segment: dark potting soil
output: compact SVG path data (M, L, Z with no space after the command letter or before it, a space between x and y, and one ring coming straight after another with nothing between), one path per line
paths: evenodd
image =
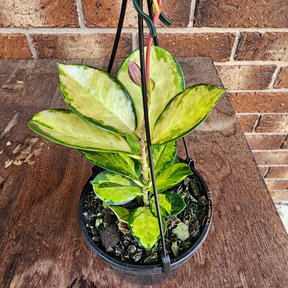
M91 189L85 199L84 209L83 213L85 225L89 235L92 240L99 248L112 257L118 260L132 264L156 264L161 263L160 253L162 249L161 239L148 251L135 240L130 232L128 224L118 221L117 218L109 208L105 209L102 201L96 196L91 187ZM186 204L186 208L181 213L174 217L172 216L165 218L167 226L167 231L165 235L165 244L171 260L179 256L188 250L199 238L204 228L208 214L208 202L204 195L205 191L198 179L192 175L185 179L179 184L168 191L173 191L182 196ZM172 230L181 222L188 226L189 236L184 242L178 239ZM130 210L143 205L141 197L140 197L122 206Z

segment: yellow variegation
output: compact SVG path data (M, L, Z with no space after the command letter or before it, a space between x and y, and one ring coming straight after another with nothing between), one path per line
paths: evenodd
M149 103L149 118L151 134L153 133L153 129L156 121L159 116L171 98L180 92L184 90L185 86L183 73L176 59L166 50L160 47L152 46L151 52L150 77L154 82L155 86L150 96ZM120 81L125 86L132 98L135 106L137 116L138 124L136 131L136 133L140 138L140 131L144 115L143 108L142 91L130 78L128 72L128 64L130 60L140 66L140 60L139 51L138 49L131 53L121 66L117 74L117 77ZM146 54L146 47L145 52Z
M174 186L179 183L183 180L188 176L192 174L192 172L190 169L189 165L188 165L184 163L176 163L171 166L163 171L161 173L156 179L156 184L158 192L162 192Z
M155 173L155 177L156 177L161 174L161 172L171 166L175 159L177 150L177 142L171 142L166 145L160 145L152 147L153 161Z
M96 176L91 182L94 191L99 198L103 201L109 204L121 205L129 202L139 195L140 196L142 195L141 188L136 185L131 181L125 177L118 174L106 171L103 171Z
M165 144L169 142L177 140L181 138L192 131L206 119L219 99L226 90L227 89L219 89L218 87L208 84L198 84L188 88L171 99L157 120L153 133L152 144Z
M147 250L151 248L157 241L160 237L160 230L158 220L152 213L148 207L140 207L133 210L129 215L128 224L129 222L129 227L135 239ZM166 222L163 220L162 222L164 230L164 235L166 232Z
M48 110L45 110L36 114L28 124L33 131L56 143L66 146L81 149L95 151L102 151L132 153L131 149L123 137L103 130L91 125L83 120L70 110L60 109L52 109Z
M118 220L124 222L128 224L129 214L130 213L129 210L123 207L119 206L109 205L111 206L107 206L114 212L114 214L117 216Z
M115 172L130 178L134 180L139 180L141 172L141 163L137 160L131 158L125 154L121 153L109 153L92 151L78 150L80 153L93 163L98 166L110 171Z
M163 218L166 217L176 215L178 214L185 209L186 205L182 197L176 193L172 192L166 192L168 193L160 194L158 196L161 215ZM153 197L150 202L150 209L153 214L153 215L157 217L157 211L155 202L155 198Z
M136 118L134 105L129 94L123 85L113 76L99 69L83 65L68 65L58 64L59 72L59 84L61 92L66 102L73 112L91 124L105 130L119 134L126 135L134 134L137 124L137 118Z
M143 132L146 126L142 126L144 115L141 82L139 51L138 48L124 61L117 74L117 78L99 69L83 65L68 65L58 64L59 72L59 84L62 95L71 110L57 109L46 110L36 114L29 123L29 127L37 133L57 143L67 146L77 148L79 152L92 162L106 170L98 174L91 182L94 192L103 202L103 206L111 208L120 221L128 222L131 231L135 239L147 249L151 248L160 237L160 233L154 200L148 197L153 191L147 158L147 144ZM149 79L147 83L150 129L157 190L161 193L179 183L192 173L188 164L180 163L176 157L177 147L176 140L189 133L205 120L225 90L209 84L201 84L190 87L185 90L184 78L180 66L172 55L163 48L153 46L151 50L150 71ZM167 192L159 195L162 217L179 214L186 206L182 198L176 193ZM131 211L119 206L137 198L138 205L141 197L145 207L138 207ZM166 224L163 219L163 226L166 231Z

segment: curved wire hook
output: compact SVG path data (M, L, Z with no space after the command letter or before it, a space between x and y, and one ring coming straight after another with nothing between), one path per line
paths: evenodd
M169 20L161 11L159 18L160 21L164 24L169 27L170 25L171 27L172 22L173 21Z
M150 31L151 37L153 38L155 37L157 33L156 34L156 29L153 22L149 16L143 12L139 5L137 0L133 0L133 4L135 9L140 17L144 19Z

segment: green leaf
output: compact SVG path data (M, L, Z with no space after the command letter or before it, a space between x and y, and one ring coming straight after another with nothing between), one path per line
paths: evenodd
M124 138L118 135L100 129L89 124L75 114L70 110L59 109L57 110L51 109L40 112L34 116L28 125L30 129L39 134L52 141L65 146L82 149L93 151L123 152L128 153L132 152Z
M139 155L141 152L140 145L139 141L138 141L133 137L128 135L128 136L125 137L126 141L130 147L133 153L137 155Z
M177 150L177 142L171 142L166 145L153 146L152 149L153 157L153 161L155 172L155 177L156 177L164 170L171 166L176 156Z
M179 158L176 156L172 164L172 165L175 164L180 163ZM171 143L173 143L172 141ZM176 143L177 143L177 142L176 141Z
M152 213L148 207L140 207L135 209L130 213L128 222L131 231L136 241L140 243L148 251L157 241L160 237L160 231L159 227L158 220ZM164 231L164 235L166 232L166 221L162 220Z
M61 92L66 102L72 111L89 123L99 128L115 133L125 135L133 134L137 126L137 119L133 102L129 94L123 85L116 78L104 71L84 65L68 65L58 64L59 72L59 84Z
M149 118L151 135L153 135L153 130L156 120L167 104L175 95L184 90L185 86L183 73L179 65L174 57L169 52L162 48L153 45L151 49L150 68L150 78L154 80L155 84L155 87L150 96L151 103L149 107ZM140 67L139 53L139 49L137 49L128 56L121 66L117 74L117 78L122 82L128 91L132 98L135 106L138 125L135 133L140 137L140 131L144 115L143 112L143 107L142 92L139 86L136 85L130 78L128 72L128 65L129 61L135 62ZM146 47L145 49L145 55L146 53Z
M192 172L190 169L189 165L188 165L184 163L178 163L173 165L161 172L161 173L156 179L157 192L162 192L174 186L179 183L188 176L192 174Z
M117 216L118 220L123 222L128 223L129 213L130 213L129 210L123 207L119 206L112 206L114 205L108 207L113 211L116 216Z
M218 87L208 84L198 84L200 85L195 85L188 88L174 97L167 105L157 120L153 134L152 140L152 144L164 144L181 138L193 130L206 119L219 99L226 90L227 89L219 89Z
M159 203L161 214L162 217L173 216L178 214L185 209L186 205L182 197L176 193L172 192L168 192L163 194L158 194ZM157 216L157 212L156 207L155 200L154 196L150 201L150 207L151 211L156 218Z
M120 205L127 203L131 201L139 195L142 195L141 189L128 179L118 174L106 171L103 171L96 176L91 182L93 189L95 193L101 200L110 204Z
M78 150L80 153L93 163L98 166L110 171L115 172L135 180L139 180L141 173L141 163L137 160L131 158L125 154L121 153L112 153L98 152L92 151Z

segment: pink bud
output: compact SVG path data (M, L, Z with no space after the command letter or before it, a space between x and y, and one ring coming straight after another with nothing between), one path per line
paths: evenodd
M140 69L136 63L129 61L128 64L128 71L130 79L136 84L136 85L141 86L141 73Z

